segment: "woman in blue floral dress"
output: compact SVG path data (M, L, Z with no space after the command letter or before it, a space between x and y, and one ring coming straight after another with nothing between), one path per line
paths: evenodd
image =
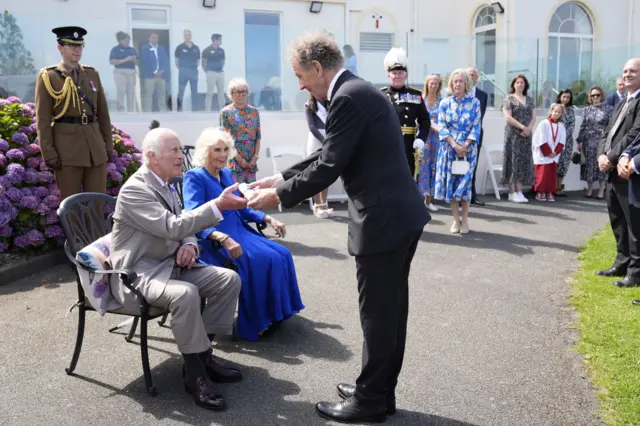
M441 77L434 75L428 75L425 81L423 92L423 98L428 111L430 115L431 125L431 129L428 136L425 141L425 145L422 151L422 157L418 177L418 182L419 190L425 198L425 204L429 210L434 212L439 210L432 202L432 199L436 175L436 165L439 146L438 121L439 105L441 101L440 94L443 82Z
M242 183L250 183L256 181L257 163L259 157L261 137L261 132L259 111L254 107L246 103L248 92L248 84L244 79L236 78L229 81L228 94L233 102L221 110L220 117L220 125L234 137L237 155L229 161L229 167L232 172L235 182Z
M451 202L453 222L449 232L465 234L469 232L468 215L472 192L472 183L473 173L478 161L477 141L479 140L481 129L481 109L479 101L469 90L473 85L471 78L465 70L457 69L451 74L448 84L449 96L441 101L439 107L438 122L440 145L437 160L437 164L435 188L435 199ZM452 165L455 160L465 158L469 163L469 167L464 175L453 175L452 170ZM462 204L462 217L460 217L458 209Z

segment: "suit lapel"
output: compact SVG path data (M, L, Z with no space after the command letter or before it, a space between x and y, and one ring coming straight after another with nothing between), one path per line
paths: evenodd
M333 100L338 90L341 86L349 77L354 76L351 72L347 70L342 73L338 78L335 84L331 93L330 99ZM329 101L329 105L327 105L327 110L330 105L331 101Z
M165 191L159 181L149 169L145 166L142 166L146 169L141 173L145 182L160 198L163 203L167 209L175 213L174 207L174 203L172 199L175 197L170 197L170 191Z

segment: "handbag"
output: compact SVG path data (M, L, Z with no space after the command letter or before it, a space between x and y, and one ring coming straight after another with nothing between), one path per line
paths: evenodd
M470 167L470 163L466 160L466 156L461 159L457 158L452 162L451 171L452 175L464 175L469 171Z
M577 151L572 154L572 163L576 164L585 165L586 163L586 157L584 153L585 152L577 152Z

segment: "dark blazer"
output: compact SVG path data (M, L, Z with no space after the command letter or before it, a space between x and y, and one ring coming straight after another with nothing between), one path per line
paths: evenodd
M484 118L488 102L488 94L482 90L476 87L475 93L475 97L479 100L481 107L481 120L485 119Z
M341 176L348 198L348 251L354 256L384 253L396 249L420 232L431 219L406 162L404 143L399 120L393 106L384 94L368 82L346 71L337 80L331 96L326 125L326 136L321 150L282 173L286 182L276 189L284 207L291 207L327 188Z
M605 154L605 146L607 137L618 118L625 102L619 102L615 109L607 127L604 132L600 140L598 148L598 156L606 154L613 167L609 173L609 181L613 183L626 183L627 181L619 177L617 173L617 167L618 159L625 150L630 147L640 133L640 103L638 98L632 99L625 117L612 138L611 149Z
M305 104L305 114L307 122L309 129L313 136L321 142L323 142L325 138L319 130L325 130L325 125L315 112L311 110L307 104Z
M608 105L609 105L614 108L620 102L620 98L617 92L617 91L605 98L604 103Z

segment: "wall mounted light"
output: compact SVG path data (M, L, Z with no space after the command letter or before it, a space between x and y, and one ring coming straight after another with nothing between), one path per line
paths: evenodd
M312 1L310 7L310 12L312 13L316 13L316 14L320 13L322 9L323 3L322 1Z
M216 0L203 0L203 6L209 8L215 8L216 6Z
M504 13L504 8L500 2L493 2L492 1L491 6L494 11L494 12L499 14Z

